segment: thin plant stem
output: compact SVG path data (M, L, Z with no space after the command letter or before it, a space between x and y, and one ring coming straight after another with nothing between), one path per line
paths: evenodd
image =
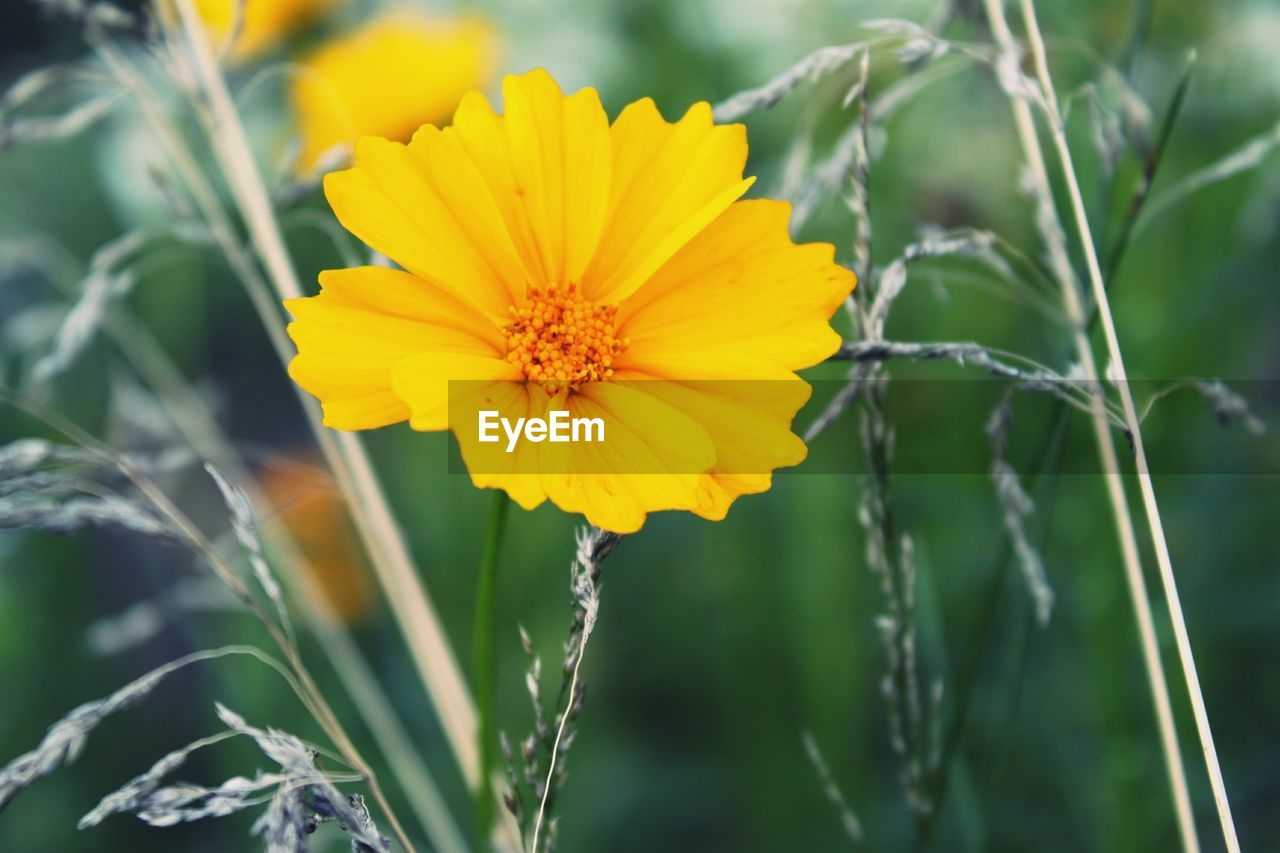
M64 417L12 392L0 384L0 401L6 401L42 421L99 458L103 464L118 470L158 512L166 518L193 549L205 558L214 572L257 619L282 653L288 665L288 673L281 671L304 705L342 755L343 759L364 780L397 839L407 852L414 849L374 774L323 695L306 665L292 636L264 611L230 565L201 530L168 496L162 489L126 459ZM262 653L261 658L267 662L269 657Z
M502 541L511 500L500 488L494 492L480 559L473 624L474 684L479 720L477 732L477 753L481 762L475 790L475 803L477 842L482 843L488 838L493 819L494 799L491 772L493 767L497 740L495 721L496 653L495 635L496 625L497 577Z
M1140 490L1174 630L1179 655L1207 768L1224 839L1229 853L1238 853L1240 848L1195 664L1194 657L1177 589L1176 580L1145 451L1137 410L1131 391L1096 249L1085 211L1085 207L1048 65L1043 41L1032 0L1021 0L1021 7L1052 137L1060 159L1093 292L1134 453Z
M436 705L444 730L467 780L474 783L477 760L473 750L474 710L446 637L383 494L364 447L357 436L324 429L314 401L304 398L304 408L321 448L345 494L390 603L408 640L426 687ZM191 0L177 0L178 8L208 105L214 149L250 231L252 241L262 259L271 284L280 300L304 296L290 259L245 134ZM274 304L269 314L258 305L264 323L272 333L281 333L282 319ZM291 354L287 345L281 355L287 359Z
M378 491L368 511L351 484L353 476L339 455L334 437L321 427L312 402L299 392L299 398L348 505L386 597L392 607L429 695L436 703L448 739L467 779L475 757L466 715L474 715L460 675L455 678L462 697L443 704L439 695L451 692L429 677L435 670L458 670L442 641L433 648L430 644L431 634L424 626L439 625L429 601L415 599L414 590L425 595L408 561L409 582L401 583L406 573L402 566L386 559L378 537L389 527L398 541L400 554L408 555L392 520L379 518L378 508L387 509ZM280 322L279 311L256 264L242 248L218 196L163 113L147 85L103 34L90 30L90 39L103 62L137 98L145 119L152 128L217 243L250 296L273 345L282 359L288 359L289 345ZM365 481L373 478L366 458L355 468Z
M575 656L571 678L568 687L568 704L560 716L548 763L548 768L544 783L529 849L530 853L537 853L539 840L545 819L549 797L551 790L562 741L571 712L578 685L580 669L585 652L586 645L594 625L595 617L594 607L589 607L584 616L584 624Z
M1184 765L1181 756L1166 676L1155 631L1153 613L1143 577L1136 534L1099 385L1097 393L1092 394L1091 422L1118 537L1127 588L1137 623L1142 656L1157 719L1157 724L1182 844L1185 853L1198 853L1199 847ZM1087 324L1077 281L1069 256L1064 233L1054 208L1051 184L1030 107L1026 99L1010 98L1018 136L1034 183L1037 216L1041 219L1051 267L1060 286L1063 305L1070 324L1076 356L1088 379L1096 383L1101 379L1086 329ZM984 0L993 35L1001 51L1016 55L1017 47L1005 19L1002 0Z
M417 753L407 732L355 641L329 605L315 578L305 568L296 543L288 531L274 525L262 530L271 551L277 554L286 570L283 575L298 600L309 627L362 716L425 831L442 851L464 851L466 847L435 781ZM254 504L261 507L266 503L258 485L204 403L147 328L120 311L109 314L105 329L132 367L162 401L179 430L197 452L242 486Z
M347 500L381 583L407 641L466 782L475 786L480 761L475 749L476 713L460 670L442 626L383 493L366 450L357 435L324 429L315 402L304 397L304 408L321 447ZM278 298L287 299L304 295L294 270L244 130L191 0L176 1L209 112L207 118L214 149ZM278 309L268 314L261 308L264 324L278 329L281 324ZM503 822L509 836L519 838L513 823Z
M1104 276L1109 292L1113 292L1117 272L1126 254L1140 215L1150 195L1150 191L1163 158L1174 126L1182 108L1197 61L1197 53L1192 49L1187 56L1185 68L1175 88L1163 117L1155 143L1145 155L1142 173L1122 223L1120 232L1108 256ZM1097 318L1097 311L1090 311L1088 330L1092 330Z

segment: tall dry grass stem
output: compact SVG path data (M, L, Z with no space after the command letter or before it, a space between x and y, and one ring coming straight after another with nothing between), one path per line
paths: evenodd
M1028 100L1011 95L1010 100L1017 134L1028 166L1036 213L1054 276L1058 279L1063 305L1072 331L1073 345L1086 379L1099 390L1092 397L1091 422L1118 537L1128 592L1137 622L1142 656L1156 714L1161 744L1183 849L1188 853L1198 853L1199 849L1185 771L1180 751L1166 677L1154 627L1154 619L1143 576L1134 524L1131 516L1099 382L1101 378L1087 334L1087 325L1078 284L1068 253L1065 234L1054 205L1050 181ZM993 36L1005 61L1016 67L1019 50L1005 19L1002 0L984 0Z
M1115 378L1133 448L1140 490L1174 630L1179 655L1207 768L1224 839L1229 853L1239 853L1239 844L1177 588L1176 580L1143 443L1140 422L1130 387L1116 328L1086 211L1047 61L1045 49L1032 0L1021 0L1021 7L1043 100L1042 104L1063 171L1079 238L1083 249L1093 293L1111 364L1110 372Z
M467 848L432 776L420 758L386 694L353 638L334 612L316 578L306 570L298 546L287 530L275 525L263 531L269 547L286 569L282 575L299 603L310 630L359 711L428 836L440 850L461 853ZM180 432L198 453L241 485L255 506L268 506L267 500L201 398L188 383L146 327L117 312L109 317L105 329L132 367L160 399Z
M142 77L103 33L90 27L86 35L106 67L136 99L146 120L227 261L241 281L263 319L269 339L282 357L286 357L288 344L278 321L278 310L256 264L241 248L232 225L213 188L165 115L163 108ZM404 748L408 742L380 688L365 690L375 683L349 636L344 641L333 630L323 629L316 632L338 672L367 716L372 731L387 745L394 772L404 773L405 788L423 794L414 807L429 808L434 785L422 764ZM153 355L162 351L155 345L143 354L145 339L125 334L131 345L126 354L136 365L147 364L147 375L159 393L164 385L170 392L184 384L176 369L161 369ZM179 428L201 436L205 448L216 446L205 443L218 430L206 412L205 422L212 430L186 419ZM349 490L342 491L355 518L357 508ZM417 647L414 636L405 633L412 652ZM182 405L171 412L199 411ZM310 400L302 399L303 408L311 415ZM366 544L373 562L378 565L372 545ZM321 433L317 437L323 447L330 437ZM180 394L172 399L190 401L190 394ZM398 599L383 585L393 605ZM136 361L130 353L144 357Z
M357 435L324 429L314 401L303 397L303 405L321 447L347 500L385 593L408 644L451 747L469 785L476 786L480 770L475 739L477 723L475 708L448 640L380 486L366 450ZM190 0L176 0L181 23L209 113L208 117L214 150L249 229L251 238L280 300L305 296L292 264L249 143L204 30ZM498 826L508 841L519 836L513 823L505 820ZM262 318L266 325L280 327L280 311L276 310Z

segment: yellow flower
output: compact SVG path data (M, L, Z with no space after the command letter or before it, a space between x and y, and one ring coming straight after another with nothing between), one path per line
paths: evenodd
M565 97L548 73L540 70L504 79L502 116L477 92L464 97L448 130L424 125L407 146L370 136L357 143L353 168L326 176L325 194L343 226L407 270L366 267L322 272L320 296L288 301L298 353L289 375L322 402L326 426L349 431L408 421L415 430L453 429L475 486L502 488L527 510L549 500L609 531L634 532L652 510L683 509L720 520L738 495L768 490L773 469L800 463L807 450L789 425L811 390L793 372L827 358L841 343L828 321L853 288L854 275L834 263L830 244L795 245L788 236L789 204L771 200L738 200L753 181L741 178L748 149L743 125L715 126L707 103L695 104L677 123L666 122L649 98L630 104L611 125L593 88ZM609 420L604 443L523 443L510 455L476 443L475 407L544 418L550 409ZM467 380L474 392L449 394L449 380Z
M446 120L466 92L485 86L495 70L496 37L490 26L476 19L437 21L404 11L385 17L325 46L306 59L292 83L292 97L302 130L303 146L299 167L304 171L314 167L323 154L340 143L352 144L363 134L405 141L421 124Z
M221 45L232 33L236 25L237 4L240 4L242 18L232 53L236 59L246 59L257 55L275 46L279 41L336 4L340 0L195 0L195 8L216 45Z

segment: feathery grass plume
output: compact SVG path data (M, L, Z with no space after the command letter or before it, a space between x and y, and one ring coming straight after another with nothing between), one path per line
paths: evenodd
M1004 526L1013 544L1020 568L1033 602L1037 621L1043 627L1048 624L1054 602L1054 593L1048 582L1042 558L1038 551L1031 543L1024 526L1024 519L1034 512L1034 503L1022 487L1017 472L1005 457L1008 433L1012 418L1012 389L1009 389L992 412L986 426L986 432L992 451L990 474L996 493Z
M280 785L277 789L267 810L253 826L252 831L266 842L267 853L304 853L308 848L308 838L318 825L306 800L306 789L302 787Z
M70 533L89 527L119 527L163 540L181 541L182 533L144 502L118 493L105 486L67 470L42 468L47 463L70 465L101 464L100 460L78 448L72 448L40 439L23 439L0 447L0 529L31 529L54 533Z
M825 199L845 193L845 199L856 217L855 228L869 228L869 220L860 197L872 147L879 151L886 139L884 124L896 111L934 82L974 63L992 63L994 59L989 48L945 39L913 22L895 19L881 19L860 24L864 29L878 30L882 35L847 47L861 49L860 73L843 97L841 107L847 107L857 101L861 104L859 120L852 123L834 144L829 155L814 169L810 178L793 197L792 232L797 233ZM906 75L887 86L873 99L868 100L868 77L871 50L885 43L901 43L895 57L904 67ZM855 238L855 269L861 274L867 269L859 253L866 240ZM955 57L955 62L937 61L946 56Z
M408 837L385 797L377 778L346 732L306 666L289 627L279 625L268 616L249 589L201 531L144 472L131 466L127 459L59 415L34 402L14 394L0 384L0 400L7 400L28 414L41 420L79 444L86 454L104 466L112 466L125 476L156 512L176 533L179 540L204 558L216 575L262 624L287 660L287 665L270 657L255 647L241 647L244 654L253 654L279 672L341 753L343 759L368 785L389 825L404 847L410 846Z
M116 526L161 539L181 539L181 534L142 505L116 494L104 493L99 495L82 497L67 497L61 494L54 498L11 495L0 500L0 529L31 529L54 533L69 533L88 527L109 527Z
M147 807L143 802L156 791L164 777L180 767L193 752L234 736L236 732L224 732L219 734L195 741L162 757L147 770L101 800L97 806L78 821L77 828L81 830L96 826L112 814L132 812L142 813Z
M737 121L753 113L771 108L806 82L815 83L841 70L862 56L864 65L871 50L886 45L898 45L894 52L897 59L910 70L916 71L941 56L954 52L985 60L988 52L983 46L962 44L942 38L931 30L909 20L885 18L861 22L859 28L877 33L872 37L848 44L828 46L815 50L764 84L736 93L714 106L715 120L721 122ZM865 71L846 91L843 100L845 107L856 99L866 82Z
M335 781L358 781L359 774L322 772L315 767L316 750L292 735L275 729L264 730L250 725L239 715L218 703L216 712L229 730L197 741L163 757L148 770L111 794L79 822L80 829L94 826L112 814L133 813L151 826L162 827L228 815L266 803L270 791L268 809L254 825L253 832L266 840L268 851L305 851L306 840L318 822L336 821L351 838L354 851L389 851L389 840L380 836L360 796L339 793ZM238 775L212 788L183 782L160 788L160 783L194 751L238 735L251 737L266 756L279 765L279 772L258 772L251 778Z
M1139 422L1145 421L1156 404L1168 396L1180 390L1188 389L1196 391L1210 406L1216 419L1224 426L1239 422L1250 434L1259 435L1266 432L1266 425L1252 410L1247 400L1220 380L1213 380L1182 380L1174 382L1152 395L1143 406L1138 417Z
M0 151L19 144L28 144L61 140L77 135L111 114L124 98L124 93L117 90L108 90L87 96L67 108L65 112L50 115L28 116L14 114L17 103L7 97L0 103ZM65 66L36 70L22 80L7 94L13 95L18 87L33 88L35 83L48 84L65 82L53 76ZM27 94L22 90L15 94Z
M1143 169L1137 180L1119 232L1113 241L1107 259L1105 273L1106 279L1113 286L1120 263L1126 254L1139 219L1144 211L1158 171L1163 161L1174 128L1180 115L1198 60L1197 52L1193 48L1187 52L1183 71L1169 98L1157 132L1153 140L1148 140L1144 134L1138 135L1135 152L1143 159ZM1089 316L1090 329L1096 319L1096 311Z
M262 654L257 650L239 646L228 646L218 649L195 652L158 667L102 699L81 705L55 723L35 749L13 760L0 771L0 813L4 810L17 794L38 780L46 777L62 766L74 762L81 753L90 735L107 716L131 707L151 694L167 676L189 664L235 654Z
M1122 129L1121 116L1106 107L1096 86L1090 82L1082 88L1081 95L1084 99L1089 112L1090 137L1104 176L1109 179L1114 175L1121 159L1130 147Z
M212 788L190 783L177 783L154 791L140 797L133 803L121 803L132 808L126 809L151 826L158 828L172 827L182 823L227 816L260 804L264 792L293 782L287 775L258 772L253 778L235 776Z
M112 273L94 269L86 279L79 299L67 314L54 339L53 350L36 362L33 372L34 379L45 380L66 370L94 339L112 302L125 296L134 286L135 278L131 272Z
M103 245L93 255L73 305L66 315L54 338L52 350L35 363L32 376L38 381L45 381L69 368L93 341L107 322L114 303L130 293L137 279L137 271L130 265L145 247L159 239L175 238L191 243L208 243L207 231L203 227L177 222L158 231L145 229L131 231Z
M451 660L446 644L435 623L433 613L410 566L410 560L372 475L367 459L357 443L329 439L325 434L319 434L320 445L328 452L336 445L342 445L342 456L330 455L330 462L359 493L359 498L346 497L360 518L362 533L380 566L388 565L400 575L397 582L400 592L392 600L405 606L393 607L398 617L417 626L409 643L425 673L424 682L434 698L452 696L452 707L438 701L449 733L468 727L469 700L458 677L449 678ZM259 308L273 304L265 283L255 266L255 261L236 233L237 229L219 201L212 183L205 178L196 159L187 149L167 110L169 92L154 84L157 78L139 61L137 52L131 52L102 31L90 30L86 35L106 67L140 103L148 125L162 143L174 173L172 185L189 192L207 226L207 234L224 253L233 270L240 275ZM190 58L175 62L173 54L183 54L186 48L175 33L165 33L165 44L152 43L142 57L158 57L169 65L160 80L177 80L189 89L182 94L194 94ZM354 660L349 646L343 651L332 637L325 650L342 662L336 664L348 683L353 683L351 676ZM361 694L361 710L372 714L374 688L366 677L363 687L355 690ZM433 799L425 793L431 785L415 784L415 803L424 803ZM389 716L379 711L377 721L370 721L375 731L386 732ZM184 435L208 434L210 430L190 429L192 417L182 417ZM122 345L131 361L146 354ZM465 773L471 769L468 755L464 751L459 755ZM159 388L167 387L165 370L160 370L161 382L152 385ZM413 761L397 757L391 762L399 768ZM206 118L205 103L196 104L198 114ZM147 374L148 358L142 357L140 369ZM213 134L225 128L221 118L217 127L209 130ZM279 266L267 265L274 275L279 275ZM164 357L152 341L152 352ZM240 157L237 162L247 164L251 158ZM440 821L427 820L426 824L438 826ZM258 220L251 214L249 221L257 226ZM345 461L345 455L353 457L350 466ZM431 672L440 675L438 686ZM166 374L171 378L177 374L171 369ZM273 321L268 326L269 331L276 329ZM442 809L435 809L437 816L444 813ZM426 805L421 805L424 812L431 811ZM270 260L281 256L268 254ZM388 816L395 829L395 819ZM406 751L392 749L393 754ZM466 742L452 737L453 742ZM233 112L231 122L237 124Z
M1164 211L1202 189L1259 167L1273 151L1280 147L1280 121L1269 130L1255 137L1223 158L1184 177L1154 198L1136 224L1134 232L1141 232Z
M971 342L892 342L884 340L884 330L894 303L905 287L910 264L923 260L954 256L974 257L1000 274L1017 278L1007 261L992 249L1000 238L986 231L941 232L927 228L922 239L907 246L901 255L883 269L868 276L875 283L873 299L864 311L855 313L855 326L863 340L846 343L829 360L871 363L896 358L919 360L945 359L978 367L998 376L1018 381L1025 390L1043 391L1059 397L1081 411L1090 411L1091 399L1065 377L1025 356L985 347ZM808 443L831 425L861 395L863 383L871 376L871 370L854 370L846 385L814 420L803 434ZM869 214L865 201L857 203L859 229L855 244L866 247L857 254L869 259L870 235ZM861 172L856 186L865 185L865 172ZM1122 425L1118 415L1109 411L1113 422ZM1028 364L1026 368L1015 366L1015 360Z
M565 642L561 684L555 705L561 706L549 723L540 698L541 662L526 631L520 626L521 644L531 663L524 679L534 711L536 728L520 744L523 774L517 773L512 746L504 732L500 738L510 789L504 792L503 801L519 824L522 836L530 838L530 853L552 851L555 844L556 820L550 817L557 795L567 776L563 758L572 746L585 695L585 686L580 682L579 673L587 642L596 622L599 605L601 565L622 539L621 535L588 526L578 531L576 555L570 566L570 587L573 615L569 636ZM537 808L527 809L524 801L527 794ZM540 760L542 754L547 756L545 771Z
M315 752L295 736L275 729L262 729L249 724L240 716L219 703L217 707L218 715L229 728L252 738L267 757L278 763L289 787L307 786L307 804L320 821L336 820L344 832L351 836L356 853L390 850L390 842L379 833L362 799L357 795L343 795L334 785L331 776L315 768ZM281 819L295 819L297 814L296 808L274 804L268 814ZM287 833L268 820L258 828L269 838L275 838Z
M942 679L934 679L927 696L923 698L917 648L914 546L909 535L898 534L892 512L889 468L893 453L893 432L886 422L880 401L885 379L870 379L863 399L861 433L870 468L857 516L864 532L866 565L881 588L884 610L875 621L885 658L885 672L879 684L886 703L891 746L899 764L900 780L920 838L927 837L933 817L933 800L941 753L938 721L941 709Z
M836 811L846 836L856 845L860 845L865 841L861 824L834 780L815 738L807 731L803 731L801 737L805 752L816 774L824 795Z
M1135 619L1144 668L1156 716L1157 727L1182 848L1187 853L1195 853L1200 849L1165 671L1156 634L1153 610L1146 590L1136 530L1120 472L1119 461L1104 411L1104 395L1095 393L1091 420L1099 462L1105 475L1103 480L1118 540L1123 573ZM1089 320L1085 317L1082 292L1055 202L1052 184L1031 107L1045 108L1055 96L1051 82L1040 90L1045 97L1036 103L1010 95L1009 101L1024 162L1021 184L1033 203L1035 224L1040 235L1048 267L1059 286L1063 307L1069 321L1079 371L1085 380L1096 384L1101 377L1088 333L1093 320L1107 311L1105 289L1096 286L1100 278L1091 238L1086 228L1080 231L1097 303ZM1108 266L1108 282L1129 244L1136 218L1141 211L1189 82L1189 66L1175 91L1154 149L1148 153L1143 176L1133 197ZM984 0L989 27L1003 59L1020 69L1022 52L1008 26L1002 0ZM1064 165L1069 173L1070 157L1060 133L1055 139ZM1079 226L1084 206L1077 189L1072 198ZM1042 45L1033 39L1037 70L1043 67ZM1024 15L1029 27L1034 28L1034 10ZM1046 444L1046 455L1053 452Z
M126 95L103 70L88 62L70 62L38 68L22 76L0 96L0 152L13 145L60 140L76 135L112 113ZM36 0L37 4L54 13L70 17L82 26L100 28L119 28L131 26L133 18L122 10L107 3L86 3L75 0ZM37 103L47 112L37 115L26 115L26 110Z
M266 561L252 505L244 491L231 483L211 464L206 464L205 469L218 486L227 507L231 513L232 526L236 537L248 558L254 577L275 608L280 623L292 641L293 629L281 588Z
M750 114L773 106L804 82L816 82L848 65L869 47L864 41L851 44L825 47L813 52L764 85L737 93L716 105L712 111L717 122L735 122Z
M815 167L812 174L793 197L792 234L798 233L818 209L819 204L844 188L847 195L846 202L855 214L855 228L869 228L870 217L864 213L863 188L865 182L857 177L865 173L869 160L866 125L856 120L834 145L832 153ZM868 62L864 58L861 75L851 90L857 97L865 90ZM855 247L862 245L863 240L855 240Z

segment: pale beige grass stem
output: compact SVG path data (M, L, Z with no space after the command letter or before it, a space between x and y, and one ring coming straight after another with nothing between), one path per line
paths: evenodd
M315 577L308 570L291 533L280 525L267 525L261 532L284 568L283 577L300 603L309 627L354 702L424 829L438 848L449 853L463 853L467 848L438 788L354 639L333 610ZM147 328L126 315L116 314L108 319L106 330L129 362L166 407L180 432L197 452L244 489L255 507L269 505L255 479L241 462L240 457L199 394L194 391Z
M1155 631L1153 614L1143 577L1136 535L1101 394L1100 376L1086 330L1086 321L1075 275L1052 196L1051 184L1030 107L1025 98L1009 97L1019 140L1033 180L1038 219L1044 224L1043 235L1054 275L1058 280L1078 359L1087 379L1099 385L1092 397L1091 421L1120 546L1127 587L1137 623L1142 656L1157 719L1159 734L1184 853L1198 853L1199 845L1165 672ZM1019 51L1005 19L1001 0L984 0L991 31L1002 54L1014 58Z
M283 357L286 353L287 341L278 323L278 312L270 297L270 292L256 265L240 248L232 226L213 188L164 115L163 110L146 83L109 41L99 39L94 42L97 53L107 67L137 99L145 119L154 132L233 270L241 279L255 306L264 319L269 339ZM383 588L389 600L396 602L399 593L384 583ZM405 637L411 651L421 642L406 630ZM355 509L351 491L344 491L348 505ZM375 565L377 556L372 547L366 546ZM326 437L322 432L319 437L323 447ZM303 399L304 408L310 404L311 400Z
M475 744L476 710L448 640L376 476L371 460L357 435L323 428L315 402L304 397L303 403L318 440L348 501L353 517L370 552L375 571L404 634L467 784L476 786L481 771ZM250 236L279 298L288 299L304 296L244 129L192 0L176 1L202 92L207 97L213 147L249 229ZM503 811L494 830L502 842L519 846L519 833L512 817ZM278 310L273 317L263 316L264 323L280 322Z
M324 429L314 401L307 398L304 405L326 457L350 503L354 518L370 551L380 581L401 626L467 780L475 780L477 758L471 745L474 726L474 709L440 623L377 481L367 454L356 435ZM213 146L272 286L281 300L305 296L287 251L243 128L235 112L216 61L190 0L178 0L177 4L211 115ZM278 310L262 319L278 330L283 320Z
M1176 580L1145 451L1137 409L1131 391L1113 316L1086 211L1048 65L1043 41L1032 0L1021 0L1021 7L1052 138L1061 162L1079 238L1083 248L1092 289L1122 407L1133 445L1138 480L1162 583L1167 599L1178 651L1208 772L1224 840L1229 853L1239 853L1239 844L1177 588Z

